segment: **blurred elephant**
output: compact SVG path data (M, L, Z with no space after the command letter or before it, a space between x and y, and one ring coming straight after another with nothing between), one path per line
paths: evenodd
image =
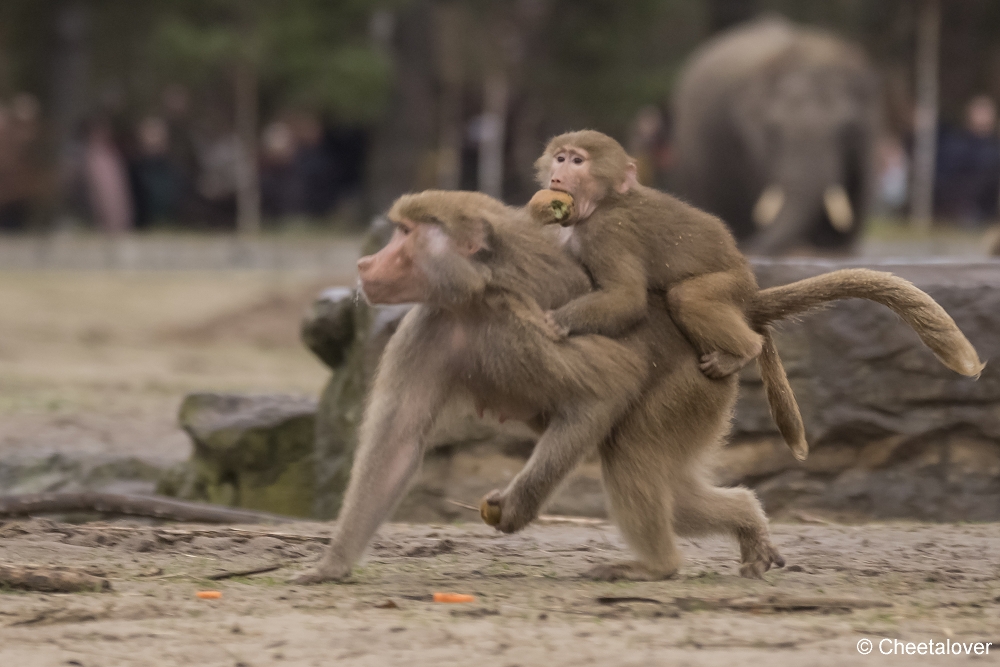
M697 50L683 68L674 98L678 187L683 197L723 218L748 252L779 255L802 245L832 250L849 248L859 233L871 197L879 106L877 77L861 50L829 34L796 26L781 17L768 16L726 31Z

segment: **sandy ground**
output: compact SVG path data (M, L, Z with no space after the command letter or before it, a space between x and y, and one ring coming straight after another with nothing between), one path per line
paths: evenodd
M191 448L188 439L176 425L177 409L184 394L194 391L284 392L317 395L330 374L299 342L299 326L304 310L323 287L353 282L349 267L324 271L273 271L251 270L181 271L0 271L0 440L0 461L34 460L57 453L71 458L136 456L159 465L186 459Z
M612 526L534 526L518 536L498 536L483 525L386 526L351 584L302 587L283 582L318 556L326 525L301 523L277 528L215 528L127 523L71 525L33 519L0 524L0 563L56 564L100 571L111 581L112 592L67 595L0 591L0 666L228 665L521 665L740 665L947 664L974 659L986 665L996 656L878 656L879 640L1000 642L1000 525L881 524L852 527L811 524L777 524L775 540L789 564L760 582L737 578L736 547L721 538L682 543L687 561L679 577L667 582L600 584L578 577L592 563L626 556ZM320 287L351 283L350 266L299 268L293 260L279 270L0 270L0 465L49 456L112 458L135 456L164 466L187 458L191 445L175 424L178 404L187 391L279 391L316 395L329 374L298 342L299 317ZM203 576L281 563L276 572L209 583ZM429 601L434 590L473 593L476 603L450 606ZM194 592L210 587L223 591L219 601L197 600ZM863 637L875 641L875 655L861 656L856 645Z
M792 665L996 663L1000 650L1000 528L995 525L886 524L858 526L787 524L774 526L775 541L789 563L760 582L738 578L735 545L715 538L683 542L686 563L677 579L652 583L596 583L578 576L592 563L627 557L613 526L541 525L514 536L500 536L481 524L384 526L366 561L349 583L302 587L284 581L317 558L327 526L303 523L277 527L146 526L136 523L72 525L37 519L0 526L0 562L57 564L104 574L113 590L79 595L0 591L0 664L15 666L218 665L227 667L270 665L498 665ZM911 642L993 642L990 656L880 656L878 643L885 638ZM220 581L205 580L212 573L243 570L280 563L278 571ZM473 593L475 603L443 604L430 601L434 591ZM194 593L207 588L222 591L220 600L199 600ZM856 646L864 638L874 641L875 655L861 656Z

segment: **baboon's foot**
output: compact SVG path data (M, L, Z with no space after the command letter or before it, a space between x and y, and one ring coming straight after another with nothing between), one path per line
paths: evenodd
M748 578L762 579L764 574L772 567L780 568L785 566L785 560L770 541L765 537L753 539L741 540L741 549L742 559L740 567L740 576Z
M721 379L737 372L745 366L751 359L719 350L717 350L701 356L699 366L704 375L712 379Z
M670 578L676 575L677 567L660 570L648 567L637 561L621 561L623 562L608 563L597 565L583 573L583 577L599 581L618 581L622 580L633 581L656 581Z
M348 578L351 570L350 566L345 566L337 564L322 562L316 568L309 570L290 579L288 583L299 585L303 585L316 584L328 582L342 581Z

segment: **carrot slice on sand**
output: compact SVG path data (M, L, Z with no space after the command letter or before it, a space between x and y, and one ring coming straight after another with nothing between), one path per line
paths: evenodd
M219 599L222 597L222 593L220 591L208 590L203 591L198 591L195 596L200 599Z
M435 592L433 595L434 602L445 603L459 603L474 602L476 598L473 595L454 593Z

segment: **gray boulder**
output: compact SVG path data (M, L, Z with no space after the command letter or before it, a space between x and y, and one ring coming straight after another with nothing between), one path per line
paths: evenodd
M244 507L294 516L312 515L314 498L313 463L316 401L312 398L282 395L232 395L199 393L187 395L180 407L179 422L195 444L192 458L183 469L161 481L159 489L161 493L225 505Z
M760 379L753 365L744 371L730 442L723 450L718 473L725 481L754 486L771 512L779 516L804 510L826 512L847 518L907 517L928 520L1000 520L1000 369L991 363L977 382L947 370L897 316L878 304L858 300L836 303L826 310L780 326L776 341L801 408L812 450L807 462L796 463L781 440L769 414ZM316 423L316 517L335 517L347 480L367 385L382 349L408 307L371 308L347 290L325 292L303 324L303 339L321 359L331 360L333 375L320 400ZM473 503L487 490L505 485L530 454L534 434L519 426L475 418L470 405L458 405L442 418L420 478L396 514L398 519L443 520L476 516L448 502L451 498ZM862 265L897 273L933 295L953 317L986 360L1000 355L1000 263L866 263L804 259L754 262L761 286L782 284L838 268ZM604 516L598 466L592 461L582 466L549 505L550 511ZM315 341L347 340L340 350L324 349ZM349 318L355 324L353 339L338 332Z
M919 340L915 333L888 309L870 302L854 300L835 304L824 311L780 326L776 342L801 408L812 452L805 464L796 463L778 439L755 368L744 371L731 444L726 448L722 473L726 480L754 485L771 512L779 513L805 508L823 509L848 516L909 517L931 520L1000 520L1000 368L989 362L978 382L947 370ZM985 360L1000 357L1000 263L833 262L811 260L756 261L755 267L761 287L787 283L841 267L862 265L892 272L913 282L943 304Z

